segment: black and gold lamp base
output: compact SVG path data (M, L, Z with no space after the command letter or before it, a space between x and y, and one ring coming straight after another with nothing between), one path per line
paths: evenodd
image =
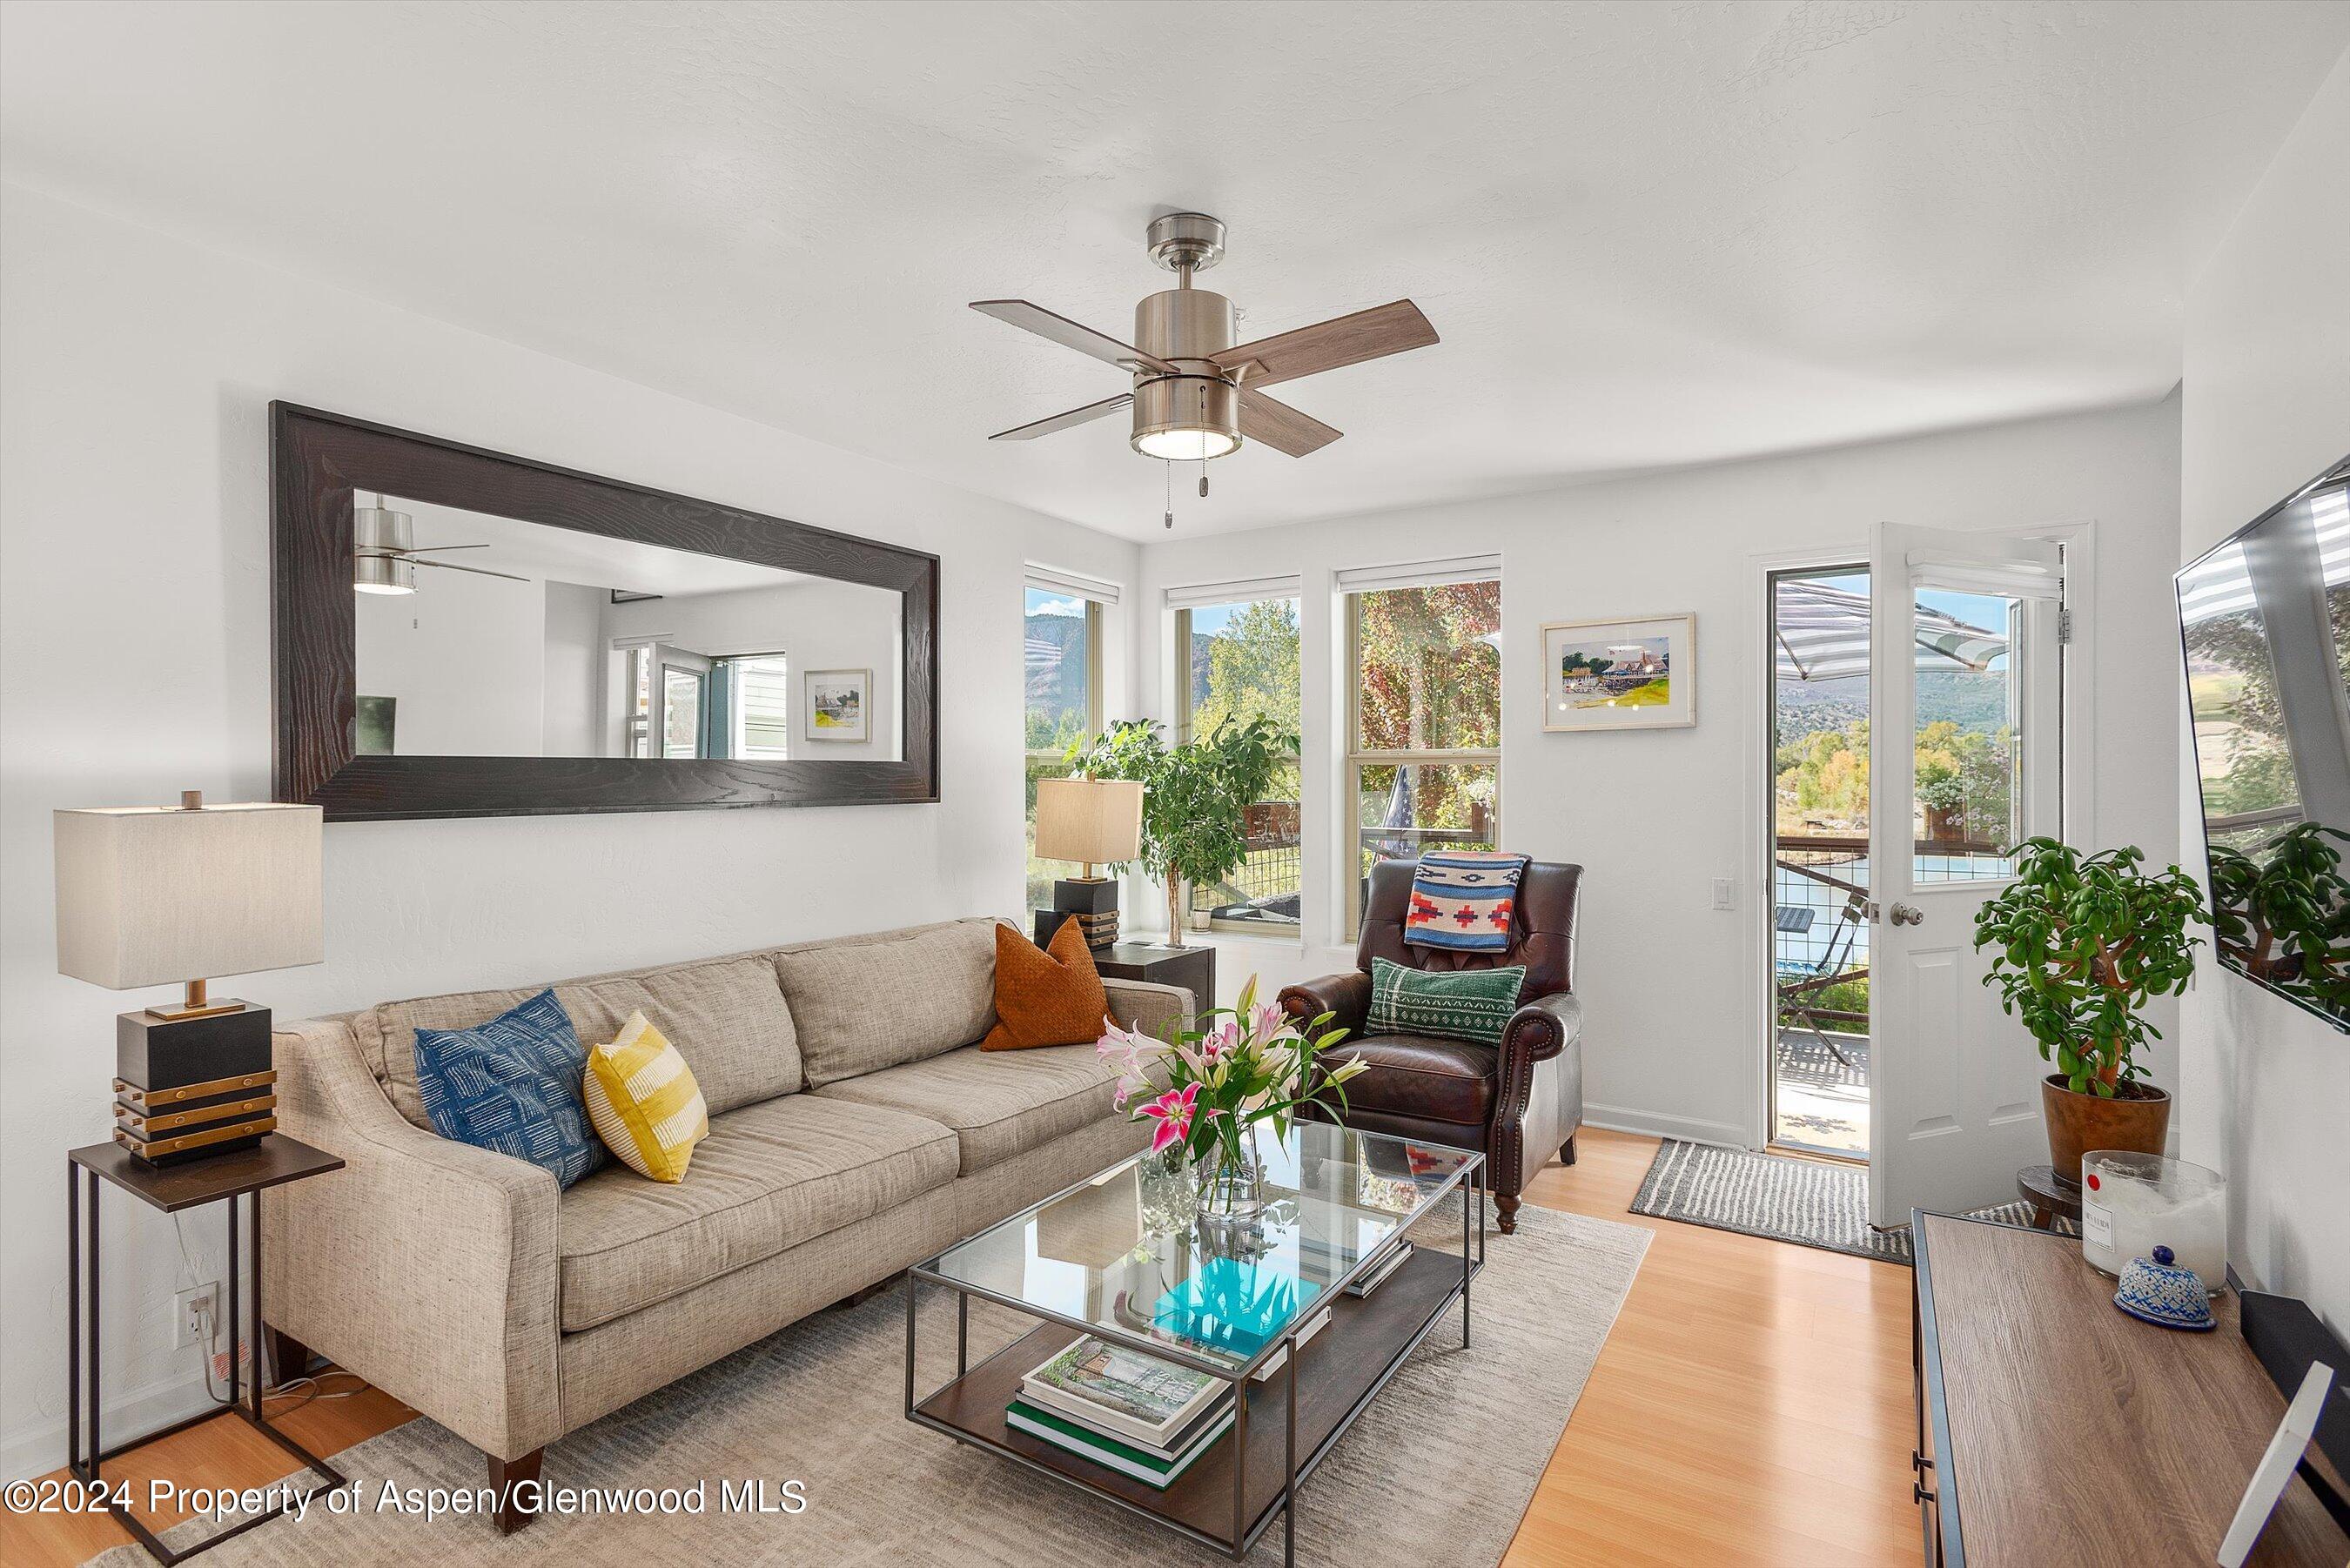
M171 1017L143 1011L118 1015L118 1068L114 1082L114 1139L137 1158L154 1166L175 1164L254 1147L276 1127L275 1076L270 1009L225 1000Z
M1053 885L1053 909L1036 912L1037 941L1043 946L1064 921L1077 920L1089 948L1102 950L1114 946L1119 939L1118 885L1114 878L1057 878Z

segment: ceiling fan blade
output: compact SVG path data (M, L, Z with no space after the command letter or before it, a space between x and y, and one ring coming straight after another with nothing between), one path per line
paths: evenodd
M1126 409L1133 401L1131 393L1122 393L1118 396L996 433L991 440L1026 440L1061 431Z
M1168 363L1130 346L1024 300L993 300L972 302L970 307L1124 369L1148 369L1163 371L1174 370Z
M459 544L436 546L425 546L412 547L401 553L411 555L489 547L486 543L474 543L473 544Z
M416 560L412 562L413 566L459 571L472 575L483 575L526 583L533 579L510 574L446 563Z
M1411 300L1404 299L1232 348L1211 357L1225 371L1241 371L1244 386L1262 387L1437 343L1440 337Z
M1343 433L1286 404L1243 386L1239 390L1240 411L1239 429L1244 439L1259 441L1294 457L1305 456L1338 439Z

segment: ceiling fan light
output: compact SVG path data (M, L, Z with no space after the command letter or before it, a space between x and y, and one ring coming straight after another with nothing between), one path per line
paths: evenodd
M406 595L415 593L415 565L412 561L394 556L379 555L360 555L354 557L353 587L358 593L380 595Z
M1134 448L1145 456L1162 460L1184 462L1201 461L1228 455L1241 445L1238 435L1211 428L1178 428L1150 431L1135 438Z
M415 569L413 562L401 557L414 546L411 514L384 507L378 496L378 504L354 506L354 587L357 592L381 595L400 595L415 593Z

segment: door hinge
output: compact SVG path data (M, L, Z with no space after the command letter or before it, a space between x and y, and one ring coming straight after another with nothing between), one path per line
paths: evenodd
M2072 642L2074 634L2074 613L2070 607L2060 607L2057 613L2056 640L2060 646L2068 645Z

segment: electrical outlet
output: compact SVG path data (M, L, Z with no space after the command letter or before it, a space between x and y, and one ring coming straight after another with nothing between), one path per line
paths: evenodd
M1711 908L1716 910L1734 910L1736 907L1736 883L1732 877L1716 877L1711 880Z
M218 1284L215 1281L181 1293L175 1297L174 1348L209 1345L213 1328L218 1322Z

